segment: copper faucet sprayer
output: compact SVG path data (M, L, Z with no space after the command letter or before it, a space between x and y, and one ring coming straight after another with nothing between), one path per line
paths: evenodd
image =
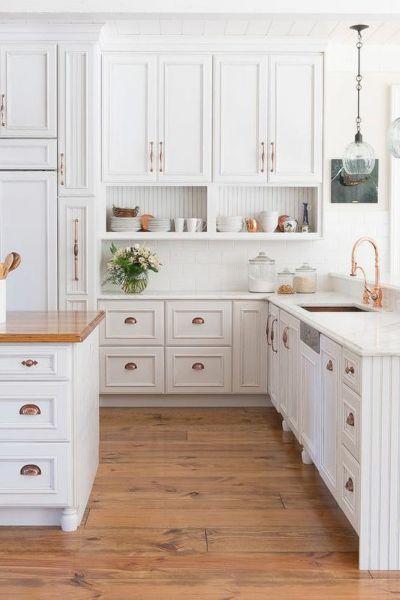
M374 307L378 308L382 308L382 289L380 283L379 251L376 243L371 237L360 237L355 243L352 250L351 261L351 269L350 276L356 276L357 270L360 270L364 278L364 282L363 303L369 304L372 299ZM375 279L374 286L372 289L368 287L366 275L364 268L358 265L356 261L356 249L364 242L368 242L373 246L375 255Z

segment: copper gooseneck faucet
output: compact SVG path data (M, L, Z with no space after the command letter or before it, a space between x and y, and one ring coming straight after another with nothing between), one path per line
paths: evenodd
M351 276L356 276L357 269L361 271L364 277L364 282L363 303L369 304L371 299L375 308L382 308L382 289L380 283L379 251L376 243L371 237L362 237L355 242L352 250L351 261ZM368 242L373 246L375 255L375 279L374 286L371 290L367 284L367 280L365 270L357 264L355 256L357 248L364 242Z

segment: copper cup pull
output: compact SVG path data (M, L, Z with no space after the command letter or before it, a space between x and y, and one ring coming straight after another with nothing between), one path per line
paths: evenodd
M197 362L192 365L192 369L197 371L201 371L205 369L205 367L203 363Z
M21 415L27 415L32 416L39 415L41 414L41 410L38 405L32 404L25 404L20 408L19 413Z
M352 427L354 427L355 423L354 413L350 412L347 417L346 420L346 424Z
M137 321L135 317L127 317L126 319L125 317L124 323L129 325L133 325L137 323Z
M137 367L136 363L132 362L128 362L130 363L126 363L124 368L127 370L128 370L132 371L137 369Z
M354 486L353 479L350 477L349 477L345 484L345 489L350 492L353 493L354 491Z
M192 319L192 324L195 324L200 325L205 323L204 318L200 317L196 317Z
M28 464L23 466L20 470L20 474L24 476L38 476L42 474L40 467L36 465L32 464Z
M355 371L354 367L352 366L347 366L345 369L345 373L348 374L354 375Z
M333 364L332 360L329 360L326 366L326 369L329 371L333 371Z
M20 363L24 366L29 367L35 366L39 363L35 360L29 359L28 360L24 360Z

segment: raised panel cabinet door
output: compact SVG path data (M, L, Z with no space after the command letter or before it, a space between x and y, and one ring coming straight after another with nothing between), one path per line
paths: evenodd
M93 267L95 246L94 213L94 198L68 198L60 197L59 202L59 214L58 223L59 245L58 251L59 261L59 310L70 310L95 308L95 280Z
M321 334L321 397L320 408L321 412L320 437L320 472L322 477L335 496L337 492L338 468L338 458L340 427L341 378L341 347L331 340Z
M268 177L270 182L322 182L322 151L323 95L322 56L317 54L300 55L296 54L270 56L269 76L270 80L269 104Z
M159 181L184 181L198 182L211 180L212 105L212 56L188 55L173 55L171 56L161 56L159 60L158 143L158 166L157 173Z
M214 177L216 181L237 182L267 182L267 158L266 154L267 132L267 57L257 55L246 55L240 56L234 55L224 56L214 57Z
M248 302L233 302L233 391L237 393L265 394L267 390L267 344L266 337L267 315L267 303L260 301L252 301Z
M129 52L103 53L103 104L103 182L117 182L156 181L158 167L156 139L156 90L157 60L156 56L144 55Z
M94 172L95 158L98 154L96 133L97 127L98 86L97 82L98 76L97 51L95 44L82 44L73 43L59 45L58 52L58 142L59 195L71 196L76 195L94 195L95 176Z
M315 464L318 466L319 457L318 454L318 434L319 412L320 366L320 355L315 352L304 343L300 341L300 406L301 414L300 418L301 428L300 434L301 442Z
M55 172L42 171L32 172L5 172L0 172L0 255L3 259L8 252L17 251L22 257L21 265L7 278L7 310L57 310L57 177Z
M271 401L274 406L278 411L280 410L279 401L279 337L279 309L273 304L269 303L269 310L267 327L268 331L267 341L268 347L268 375L267 379L268 391Z
M0 135L4 137L35 137L40 138L57 136L57 79L56 44L30 43L24 44L10 44L0 45Z
M285 312L280 310L281 353L285 368L284 372L281 372L281 384L285 393L284 399L286 415L288 419L292 432L299 438L299 359L299 336L300 324L298 320Z

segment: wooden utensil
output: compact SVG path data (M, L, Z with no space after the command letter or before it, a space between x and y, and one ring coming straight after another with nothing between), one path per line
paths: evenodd
M9 253L6 257L3 264L4 266L4 277L7 277L9 271L13 263L14 259L14 257L12 253Z
M13 261L9 269L9 273L10 272L16 269L21 263L21 257L17 252L13 252L11 253L13 256Z

